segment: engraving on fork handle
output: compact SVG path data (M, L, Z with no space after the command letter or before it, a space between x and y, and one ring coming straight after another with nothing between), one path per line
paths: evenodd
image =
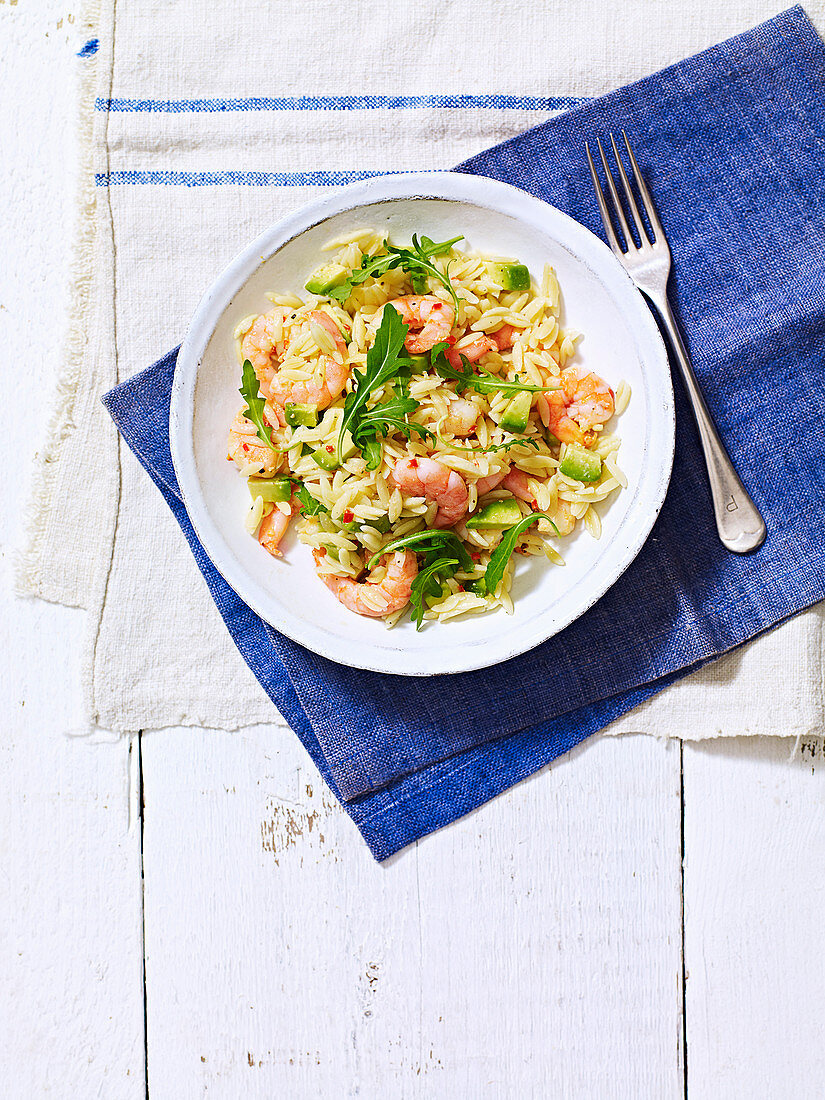
M766 536L766 527L762 517L735 470L708 410L666 295L648 294L661 319L682 375L697 425L708 471L717 529L721 541L730 550L737 553L747 553L761 546Z

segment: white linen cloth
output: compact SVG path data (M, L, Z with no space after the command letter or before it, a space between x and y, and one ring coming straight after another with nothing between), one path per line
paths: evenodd
M36 506L18 575L20 591L89 610L84 678L90 723L120 732L185 724L228 729L273 720L273 708L230 640L170 512L115 430L98 400L101 393L154 361L181 339L200 296L233 255L270 224L356 171L444 169L550 116L565 97L596 96L757 24L788 6L759 0L628 0L609 12L593 0L545 0L531 6L502 5L494 0L402 0L391 5L369 0L346 6L322 0L293 5L282 0L238 0L234 5L103 0L97 20L100 49L83 59L79 129L83 148L73 308L49 449L42 449L35 477ZM694 739L724 735L812 736L825 728L822 651L825 618L821 605L671 687L610 727L610 732L637 732ZM820 34L825 26L825 1L807 6ZM387 97L413 97L404 108L387 106ZM449 96L473 96L472 105L454 105ZM297 97L321 97L310 110Z

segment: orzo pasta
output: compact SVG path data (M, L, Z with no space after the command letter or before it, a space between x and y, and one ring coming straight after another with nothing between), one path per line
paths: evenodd
M331 243L332 258L307 281L308 297L270 293L268 311L242 319L235 332L245 403L229 431L229 456L247 479L252 503L245 522L265 550L277 557L283 533L296 515L299 540L312 551L320 579L349 610L394 624L410 605L416 623L511 607L512 553L563 566L562 541L580 526L597 539L603 527L595 506L628 484L618 465L619 438L605 427L630 401L630 386L618 379L615 387L575 363L578 332L561 327L560 287L548 264L537 284L519 261L458 250L455 241L434 243L424 236L401 248L366 229Z

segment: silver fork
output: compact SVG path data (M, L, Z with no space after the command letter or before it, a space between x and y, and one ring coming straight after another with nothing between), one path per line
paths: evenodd
M653 236L652 242L648 237L635 197L612 134L610 139L624 193L640 243L636 244L627 222L620 198L600 140L597 144L615 212L627 245L624 251L616 233L588 144L585 147L601 216L610 246L636 285L654 305L678 363L697 424L710 482L716 524L720 540L730 550L737 553L746 553L759 547L765 539L767 526L735 470L706 405L667 297L667 284L671 268L671 254L664 232L626 134L622 132L632 171Z

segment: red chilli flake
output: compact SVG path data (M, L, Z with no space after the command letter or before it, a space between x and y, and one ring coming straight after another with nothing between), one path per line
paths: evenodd
M412 468L417 468L418 466L418 460L412 457L409 461L409 466Z
M343 512L342 517L344 523L349 523L353 521L354 517L354 513L351 509L347 509Z
M248 452L249 451L249 447L250 446L245 443L242 444L242 450L243 448L244 452Z
M532 510L537 510L538 506L536 499L532 499L530 503Z
M325 446L326 451L331 454L334 453L335 448L334 447L334 446L330 444Z

